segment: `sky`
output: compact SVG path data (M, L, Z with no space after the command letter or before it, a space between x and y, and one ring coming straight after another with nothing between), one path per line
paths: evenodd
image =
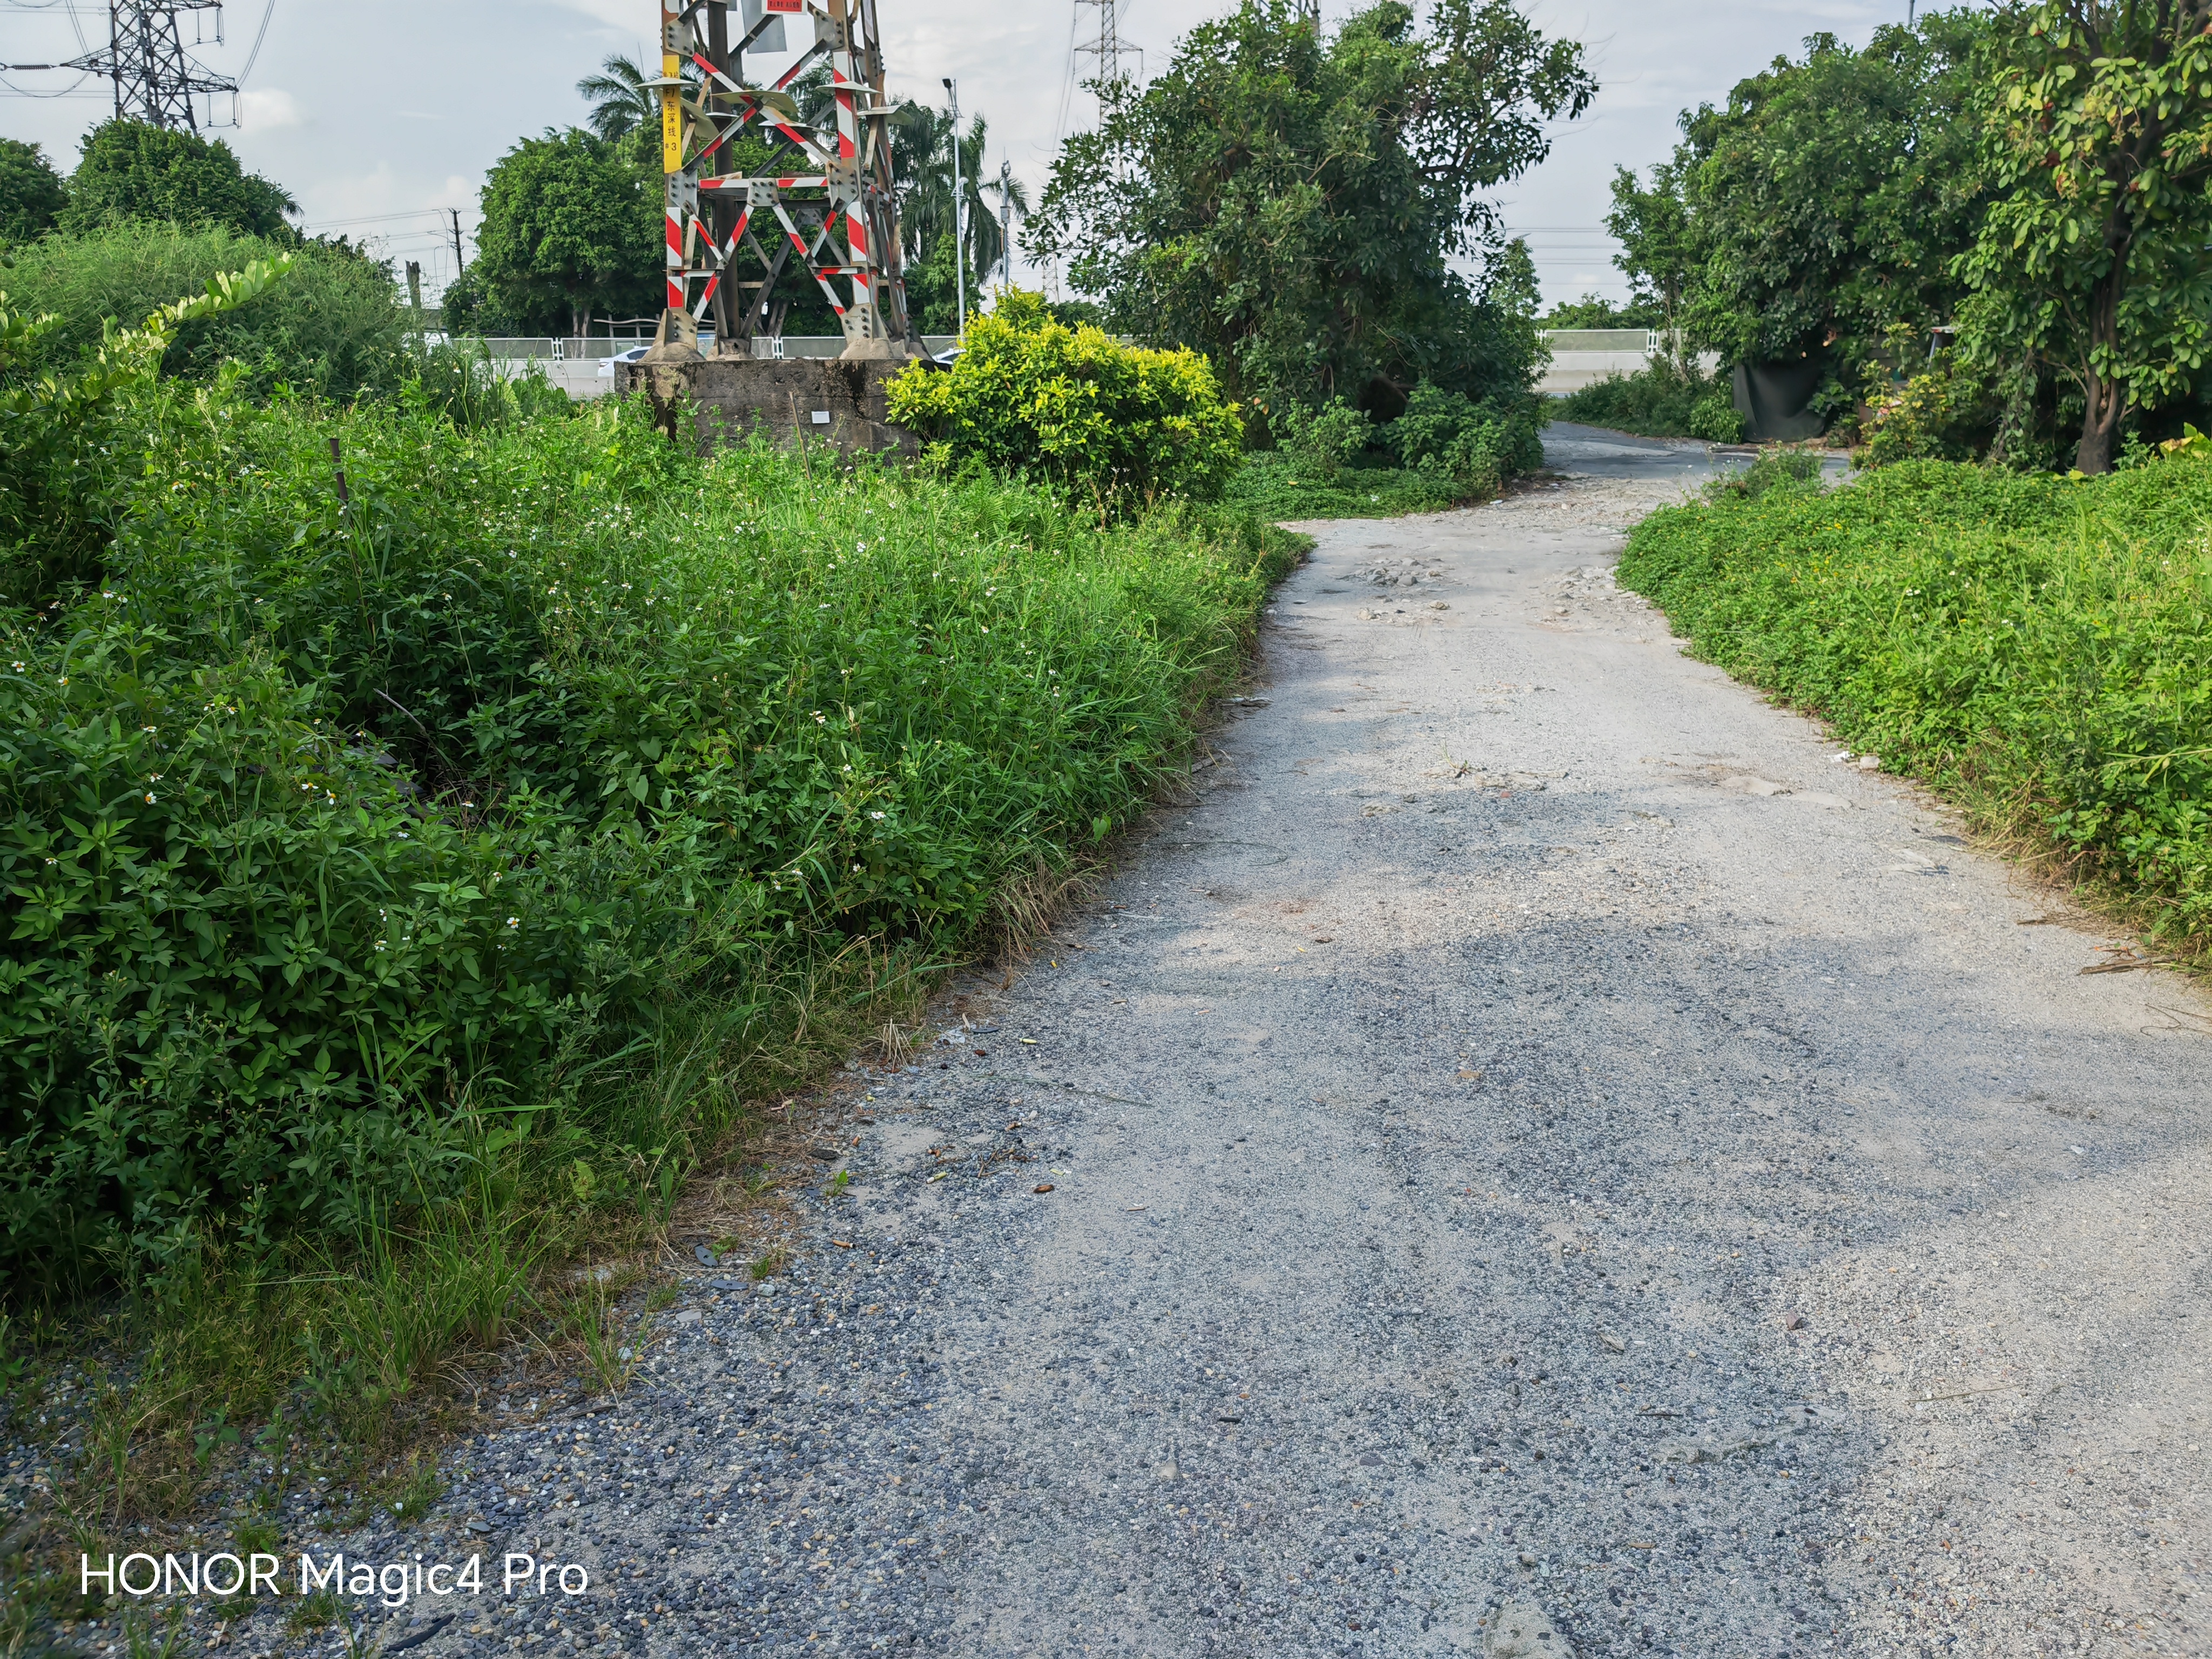
M580 122L586 108L573 84L611 52L638 54L658 25L654 0L232 0L219 11L181 14L187 42L205 24L195 56L213 70L244 77L235 111L222 98L210 131L299 199L307 228L371 238L394 260L419 259L432 297L455 270L449 209L459 209L465 249L484 173L520 137ZM1581 40L1602 89L1587 115L1557 127L1550 157L1494 194L1507 227L1529 240L1547 301L1590 292L1626 297L1602 224L1615 166L1645 167L1671 153L1681 109L1724 99L1729 87L1820 29L1862 45L1881 22L1903 20L1906 4L1835 0L1523 0L1524 9L1546 33ZM1073 86L1073 44L1097 35L1098 0L878 0L893 95L942 103L941 77L957 77L963 111L988 118L992 174L1004 158L1036 198L1060 137L1095 118L1094 100ZM82 136L111 110L108 84L58 72L0 76L0 134L37 142L64 171L74 165ZM0 63L53 62L105 40L106 6L94 0L0 0ZM1178 36L1231 0L1121 0L1120 32L1132 73L1164 68ZM1349 14L1349 0L1324 0L1325 20Z

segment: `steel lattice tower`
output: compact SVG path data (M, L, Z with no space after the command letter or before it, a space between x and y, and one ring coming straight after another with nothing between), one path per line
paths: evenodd
M694 344L699 324L714 313L718 350L749 350L756 335L780 335L782 311L775 289L795 256L800 280L812 280L842 323L848 356L898 356L921 347L907 315L894 192L884 64L873 0L660 0L662 75L654 82L661 103L665 203L666 303L659 337L663 343ZM769 84L755 84L744 72L744 53L779 40L787 20L813 34L795 61ZM742 134L777 145L788 168L763 178L725 173L730 142ZM828 118L820 129L809 125L790 88L816 64L828 69ZM772 257L756 233L756 220L776 250Z
M1140 48L1122 46L1118 37L1118 15L1122 0L1076 0L1079 43L1073 49L1077 56L1091 56L1098 61L1097 79L1105 82L1124 79L1120 62L1123 56L1138 54ZM1081 11L1086 7L1095 7L1099 14L1096 34L1087 42L1082 40Z
M192 102L195 96L238 92L237 81L210 71L190 57L183 45L178 20L179 13L220 11L222 0L111 0L112 33L108 46L69 61L65 66L108 76L114 86L114 116L162 127L198 131Z

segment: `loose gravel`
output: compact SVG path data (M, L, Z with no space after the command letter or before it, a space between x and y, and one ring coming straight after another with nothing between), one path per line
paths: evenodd
M2198 1654L2207 1653L2207 1130L2212 1004L2156 972L2081 976L2111 938L1973 850L1939 810L1674 647L1663 621L1610 581L1620 527L1682 480L1581 480L1431 520L1329 525L1275 605L1261 687L1235 708L1187 807L1163 811L1122 870L1001 994L979 986L911 1067L854 1076L801 1207L805 1248L770 1281L702 1265L655 1323L636 1382L618 1399L472 1440L447 1457L453 1489L424 1522L324 1540L365 1559L513 1551L587 1567L591 1591L413 1607L372 1630L389 1651L1159 1656ZM233 1632L234 1651L285 1646L266 1621Z

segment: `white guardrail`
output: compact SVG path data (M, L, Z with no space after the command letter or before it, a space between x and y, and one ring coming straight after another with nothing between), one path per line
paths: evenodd
M649 347L649 334L581 337L489 337L481 343L505 372L520 373L534 365L574 398L588 398L609 391L612 379L611 359ZM1552 359L1536 387L1542 393L1561 396L1613 374L1636 374L1668 349L1663 331L1645 328L1540 331L1539 337L1551 347ZM757 338L753 342L755 356L828 358L841 356L847 343L842 336L786 336L778 339ZM924 336L926 346L934 354L957 344L957 336ZM1717 354L1699 354L1698 368L1710 374L1719 366Z

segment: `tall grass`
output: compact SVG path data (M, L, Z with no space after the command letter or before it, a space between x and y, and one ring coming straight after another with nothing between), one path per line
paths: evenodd
M705 460L677 453L634 407L536 416L526 402L458 425L436 384L348 410L283 396L257 404L222 377L151 388L119 427L139 454L94 582L38 591L0 620L0 1262L11 1310L76 1319L75 1360L110 1378L59 1504L79 1538L191 1509L225 1468L269 1499L300 1459L384 1455L452 1395L477 1358L527 1333L620 1385L619 1328L562 1264L653 1242L694 1170L758 1126L746 1102L775 1096L908 1007L931 980L1136 813L1186 750L1207 696L1239 673L1266 588L1296 560L1295 542L1234 511L1182 507L1106 527L1039 489L742 449ZM37 1397L60 1352L49 1340L9 1385L9 1406Z
M2021 477L1944 462L1904 462L1832 493L1808 480L1656 514L1633 532L1620 579L1655 599L1698 654L1834 723L1840 738L1953 794L1989 826L2040 851L2141 914L2154 934L2179 951L2201 954L2212 942L2212 463L2185 453L2100 479Z

